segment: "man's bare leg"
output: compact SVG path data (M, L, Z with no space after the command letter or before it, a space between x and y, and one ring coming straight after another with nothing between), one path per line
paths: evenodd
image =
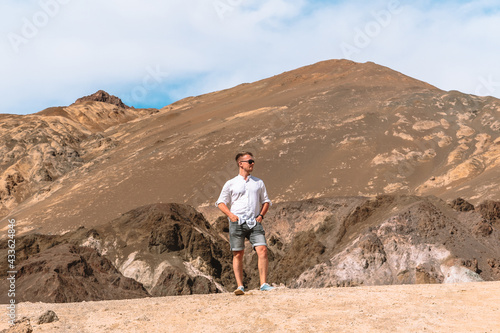
M260 284L262 285L266 282L268 270L268 259L267 246L256 246L255 249L257 253L258 257L258 268L259 272Z
M233 269L235 277L237 284L238 287L243 285L243 260L244 250L240 250L242 251L233 251Z

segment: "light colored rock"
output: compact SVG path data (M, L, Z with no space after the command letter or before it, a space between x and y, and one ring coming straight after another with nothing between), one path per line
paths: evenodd
M425 131L442 125L441 122L429 120L420 120L413 124L412 128L417 131Z

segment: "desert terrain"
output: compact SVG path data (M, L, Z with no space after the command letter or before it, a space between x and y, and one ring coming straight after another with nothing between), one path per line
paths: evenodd
M29 318L17 326L42 332L185 331L312 331L499 332L500 238L500 99L442 90L381 65L331 59L283 73L272 77L199 96L189 97L159 109L136 109L102 90L78 99L70 106L54 106L25 116L0 114L0 304L7 304L8 238L9 221L15 220L16 260L16 299L19 317ZM230 293L235 288L229 248L227 220L214 205L224 182L237 174L233 156L244 149L254 152L256 163L253 175L264 180L273 204L263 223L268 241L270 273L268 281L280 287L271 293L258 292L257 256L246 247L244 285L251 291L239 299ZM38 325L38 315L50 308L60 320Z
M376 286L345 288L303 289L290 290L283 287L271 292L250 291L239 297L229 293L205 295L174 296L124 300L57 304L25 302L19 305L18 314L29 318L34 332L86 332L90 333L115 332L346 332L500 332L500 282L482 282L438 285L412 285ZM38 316L48 310L54 311L60 320L51 323L36 324ZM7 328L6 322L1 321L0 329Z

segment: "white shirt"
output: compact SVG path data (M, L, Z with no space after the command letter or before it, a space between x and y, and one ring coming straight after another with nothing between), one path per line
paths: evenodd
M263 181L260 179L250 175L249 175L246 181L243 176L239 175L225 182L216 204L217 207L220 203L225 203L233 214L237 215L239 219L239 224L247 223L250 227L255 226L255 218L259 215L262 204L267 203L272 204L269 198Z

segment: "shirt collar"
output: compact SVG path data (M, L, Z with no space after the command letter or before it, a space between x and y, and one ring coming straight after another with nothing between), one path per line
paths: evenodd
M241 178L243 181L247 181L251 179L253 176L251 175L250 174L247 180L245 180L245 178L241 175L239 173L237 177Z

